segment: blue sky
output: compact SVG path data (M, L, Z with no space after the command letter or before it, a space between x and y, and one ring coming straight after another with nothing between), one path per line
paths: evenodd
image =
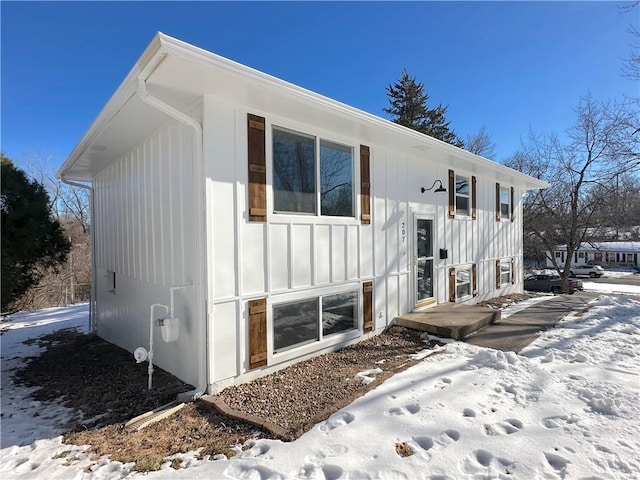
M633 40L627 29L631 23L640 28L640 8L622 15L616 2L257 2L1 2L1 149L20 164L35 156L48 158L53 171L64 161L158 30L177 38L366 111L385 117L382 109L388 106L385 87L399 78L403 68L424 83L432 107L441 103L449 106L447 117L456 133L463 138L485 125L495 144L497 161L515 152L527 131L562 134L574 121L574 109L580 97L590 92L596 100L622 99L624 95L638 95L638 84L621 77L621 66L630 53Z

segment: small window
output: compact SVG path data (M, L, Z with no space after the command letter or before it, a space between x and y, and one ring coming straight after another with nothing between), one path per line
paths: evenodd
M512 277L511 264L511 260L500 260L500 284L503 285L511 283Z
M274 210L278 212L307 213L316 214L315 148L315 137L273 128L273 172Z
M555 257L557 258L561 258L562 254L560 251L556 251L555 253Z
M510 193L510 189L507 187L500 187L500 218L504 220L510 220L511 216Z
M115 294L116 292L116 273L115 271L107 270L106 281L107 279L107 292Z
M463 299L471 296L472 292L471 287L471 282L472 274L470 266L469 268L456 268L455 274L456 276L456 299Z
M466 216L470 216L470 195L469 178L464 176L456 175L455 178L455 197L456 215Z
M318 323L318 301L316 297L314 299L285 304L273 305L274 352L282 351L297 345L314 341L319 340Z
M353 148L322 140L320 144L321 215L354 217L353 181Z

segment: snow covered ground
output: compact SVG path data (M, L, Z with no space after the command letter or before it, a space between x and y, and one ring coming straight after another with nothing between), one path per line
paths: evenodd
M640 473L640 301L629 297L604 295L594 301L585 315L566 317L556 328L546 331L519 355L451 341L440 354L428 356L419 364L399 374L319 424L296 441L289 443L263 439L251 442L248 449L229 460L195 460L195 455L182 456L186 469L172 470L167 463L161 471L145 474L150 479L371 479L638 479ZM58 425L69 415L62 407L47 406L45 415L33 416L39 405L30 402L27 389L12 385L11 374L27 355L38 355L39 347L21 342L58 328L86 325L86 306L19 314L2 327L2 448L0 452L0 476L4 479L106 479L141 476L130 471L131 466L103 459L92 463L83 454L84 448L62 444ZM79 459L70 466L62 466L68 451ZM403 457L396 453L396 444L404 444L404 450L413 454Z

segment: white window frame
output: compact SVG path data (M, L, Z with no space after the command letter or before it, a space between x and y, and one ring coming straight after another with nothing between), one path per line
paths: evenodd
M471 191L472 187L471 176L465 175L461 175L454 172L455 178L454 177L455 193L455 218L471 218L472 207L471 202L472 198ZM464 194L458 193L457 189L458 179L466 180L468 194ZM458 207L458 197L467 199L467 208L466 212L463 211L461 212Z
M455 290L455 294L456 302L460 301L464 301L469 299L473 297L473 265L465 265L456 267L455 268L456 283ZM468 284L468 289L469 293L466 295L458 296L458 285L465 285ZM458 274L462 272L468 272L468 282L458 282Z
M340 288L324 288L312 293L308 291L279 295L276 301L270 301L268 325L268 345L273 357L276 362L288 360L307 353L318 349L320 344L338 342L352 339L362 335L363 307L361 293L361 283L345 285ZM318 307L318 339L309 340L282 348L276 351L274 346L275 336L274 307L302 302L316 300ZM346 293L355 293L356 304L355 308L356 316L353 328L327 335L323 335L322 314L322 302L323 298Z
M506 259L500 259L500 283L501 287L512 284L513 275L512 266L512 258ZM503 271L503 265L506 265L508 267L508 271ZM507 281L503 281L503 276L508 275Z
M273 198L272 210L275 215L288 215L353 220L358 218L357 200L359 197L359 190L356 188L359 184L359 170L355 167L358 160L356 157L356 149L352 144L330 138L323 135L314 135L295 129L286 127L279 124L272 124L270 132L271 177L272 192ZM274 137L273 133L275 130L306 138L312 139L314 143L314 178L315 212L301 212L275 209L275 191L273 187L274 183L275 168L274 149ZM321 147L324 142L325 145L331 144L344 147L350 150L351 154L351 177L352 181L351 188L351 215L326 215L322 214L322 170Z
M510 187L506 187L500 186L500 196L499 200L500 204L500 221L511 221L511 191ZM506 194L507 202L503 202L503 192ZM506 214L503 210L504 205L506 205Z

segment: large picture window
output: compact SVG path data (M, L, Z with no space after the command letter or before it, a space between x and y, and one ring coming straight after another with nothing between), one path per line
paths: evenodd
M354 201L354 148L325 140L318 141L313 136L273 127L273 177L274 211L281 213L298 213L315 214L319 212L325 216L342 216L351 217L355 216Z
M464 176L456 175L455 180L455 197L456 207L456 215L469 216L470 214L470 195L469 178Z
M273 349L275 353L281 352L297 346L316 341L331 335L356 329L358 325L358 292L345 292L299 301L273 305L273 326L274 334Z

